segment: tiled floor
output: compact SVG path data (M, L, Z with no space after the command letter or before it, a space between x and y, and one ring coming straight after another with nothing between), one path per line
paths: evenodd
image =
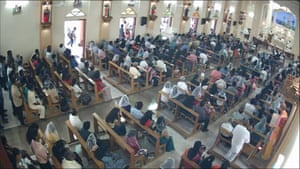
M176 154L181 155L187 147L191 147L196 140L200 140L206 145L208 149L211 147L215 140L220 124L228 119L228 114L237 109L239 106L238 104L236 107L226 114L219 118L215 121L210 123L208 132L198 132L189 138L185 139L178 133L168 126L169 134L173 137L176 149ZM17 126L20 124L17 120L12 114L10 103L7 92L4 92L5 102L5 108L8 109L9 119L9 123L5 124L6 128L3 133L8 138L9 144L26 150L31 154L31 149L26 141L25 136L27 128L26 126ZM123 94L112 86L112 94L114 99L108 102L102 103L85 109L80 111L79 114L82 120L92 120L92 113L97 112L101 117L105 117L106 115L111 109L119 101L119 97ZM143 110L147 109L152 105L156 103L158 89L159 90L163 87L161 86L154 87L145 91L128 96L132 105L137 101L144 101L144 106ZM60 116L48 119L44 121L39 121L38 123L43 130L49 121L53 121L56 126L58 131L61 138L69 141L67 128L66 127L64 121L68 119L68 114L63 114ZM151 163L152 167L155 164L158 168L161 163L161 159L156 162ZM79 151L80 147L79 148L75 146L75 150ZM216 160L217 164L221 161ZM239 104L243 104L244 102Z

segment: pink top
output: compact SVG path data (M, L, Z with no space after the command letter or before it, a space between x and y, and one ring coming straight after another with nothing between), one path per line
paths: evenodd
M31 142L31 146L32 150L36 157L38 162L42 164L46 164L48 161L48 154L47 150L40 142L33 140Z
M222 78L222 73L221 72L217 70L213 70L210 75L212 83L213 82L214 83L218 80Z

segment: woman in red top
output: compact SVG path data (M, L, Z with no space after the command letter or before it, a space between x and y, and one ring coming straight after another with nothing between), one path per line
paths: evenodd
M141 124L146 126L147 127L152 128L152 126L154 122L152 119L152 115L154 114L151 110L147 110L149 111L146 111L142 118L141 117L140 122Z
M102 91L105 87L105 85L102 80L100 76L100 72L98 69L94 74L94 75L93 79L97 86L97 90L100 91Z
M203 145L202 145L201 141L196 141L193 146L194 147L185 150L184 155L185 156L187 156L189 160L191 160L198 164L202 160L202 156L204 152L206 149L207 148ZM188 164L184 160L183 164L184 168L188 169L190 168L194 168Z

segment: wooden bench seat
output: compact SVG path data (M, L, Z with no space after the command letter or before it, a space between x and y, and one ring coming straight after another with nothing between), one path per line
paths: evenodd
M127 94L131 94L139 91L139 83L135 81L132 74L128 71L115 63L111 61L109 61L109 75L105 77L104 78L113 85L119 89L123 92ZM129 84L129 88L122 85L124 82L128 84ZM113 78L118 78L116 79Z
M35 79L39 85L40 89L41 90L46 101L49 109L50 110L50 114L55 115L59 114L59 113L61 109L60 102L58 101L59 102L54 102L54 101L44 88L43 85L43 84L40 78L36 75L35 74Z
M92 87L92 93L94 93L94 97L95 97L94 103L98 103L106 99L104 99L104 94L105 90L104 89L100 91L98 91L97 86L97 85L94 80L93 80L90 78L77 67L76 66L75 70L78 74L78 79L79 77L83 78L83 79L85 86L85 90L89 91L88 89L88 85L91 85ZM101 96L101 100L100 98Z
M75 140L73 136L74 134L81 145L83 149L88 155L95 163L96 165L99 169L103 169L105 168L104 165L103 161L99 160L95 157L94 152L90 151L85 140L82 138L78 130L73 126L72 125L69 120L65 121L66 124L69 132L70 141L72 142L76 141Z
M200 115L192 109L188 108L182 104L182 103L175 99L171 98L170 98L168 94L161 91L159 91L158 94L158 105L160 104L161 100L160 101L161 95L162 95L166 96L171 102L175 103L175 112L174 117L172 121L172 123L170 123L170 126L176 130L185 137L189 137L196 133L200 128L201 127L201 123L198 122L200 117ZM182 127L175 124L178 119L182 117L185 119L186 119L192 123L193 127L192 131L190 132L185 131L187 130L182 129ZM179 111L182 109L190 113L190 116L187 116L183 113Z
M154 137L156 141L155 144L155 158L160 155L164 153L166 148L166 145L160 143L160 138L161 138L160 134L145 126L141 124L139 120L135 118L132 114L123 108L121 107L119 107L120 111L126 116L129 121L131 121L143 131L145 131L150 135Z
M72 88L72 86L71 86L64 81L62 79L60 75L59 75L55 70L54 75L57 80L58 85L56 86L62 86L65 91L67 91L68 95L71 100L72 107L78 110L84 106L82 106L80 105L77 100L74 90Z
M99 126L103 132L104 131L109 135L112 142L115 143L126 152L129 154L130 164L130 168L138 168L137 163L144 165L145 161L145 156L143 155L136 155L135 151L131 146L126 143L126 139L125 138L120 136L96 113L93 113L93 119L94 123L95 133L99 132Z
M59 59L63 64L68 66L68 71L71 76L72 73L72 66L70 60L69 60L64 56L63 55L59 55L58 59L59 57Z

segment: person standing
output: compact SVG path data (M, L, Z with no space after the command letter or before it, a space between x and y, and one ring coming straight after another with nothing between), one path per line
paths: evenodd
M124 25L122 23L119 31L119 37L120 39L124 39L125 37L124 29Z
M248 120L244 120L243 123L243 125L239 124L233 129L232 134L233 134L231 143L231 147L229 151L225 156L225 158L231 162L235 159L241 150L242 150L244 143L249 143L250 141L250 132L247 127L249 127L249 122Z

